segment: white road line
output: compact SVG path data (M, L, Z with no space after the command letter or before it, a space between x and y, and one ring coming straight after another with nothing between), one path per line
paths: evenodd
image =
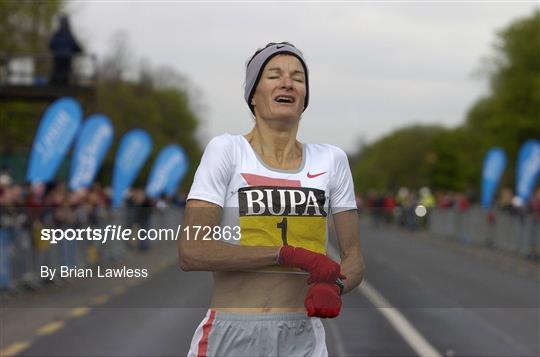
M421 334L406 318L399 310L394 307L373 287L364 279L360 285L356 289L367 297L367 298L388 321L393 327L402 337L409 346L421 357L443 357ZM328 249L331 256L339 262L339 255L336 249L329 244Z
M373 305L378 309L394 328L404 339L411 348L421 357L441 357L441 355L420 333L399 311L399 310L395 308L376 290L366 281L364 280L357 289L364 294Z

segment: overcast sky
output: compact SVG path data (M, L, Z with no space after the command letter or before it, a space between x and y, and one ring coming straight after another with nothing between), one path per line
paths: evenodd
M470 106L487 91L487 78L476 75L482 68L482 59L492 55L497 32L518 17L531 15L539 2L368 2L258 3L236 2L232 3L154 2L86 2L76 1L69 4L73 28L86 46L85 50L101 57L109 50L112 36L120 31L127 33L135 58L146 58L153 66L170 66L186 76L201 91L199 101L206 106L200 136L203 145L214 135L224 133L247 133L253 124L248 107L243 99L243 89L245 64L254 51L268 42L290 41L303 51L310 71L310 104L302 120L298 139L303 142L332 143L353 154L361 139L370 142L397 128L414 123L428 123L455 126L462 122Z

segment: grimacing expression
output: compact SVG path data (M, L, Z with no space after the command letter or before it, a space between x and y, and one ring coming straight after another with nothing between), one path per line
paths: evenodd
M256 116L266 119L298 119L303 111L306 92L305 77L304 69L301 63L295 56L283 54L274 57L268 62L264 68L252 99Z

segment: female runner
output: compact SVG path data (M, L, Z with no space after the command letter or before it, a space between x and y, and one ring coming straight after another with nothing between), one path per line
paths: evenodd
M214 279L211 307L195 332L188 356L327 356L324 328L319 318L337 317L341 308L341 295L350 291L361 282L364 268L359 242L359 226L352 178L346 154L334 145L301 143L297 140L300 118L309 101L308 68L301 52L289 42L269 44L255 53L247 64L246 73L245 99L256 121L253 129L246 135L223 134L212 139L205 150L189 193L184 218L184 234L179 243L180 266L185 271L212 271ZM327 257L327 219L332 216L339 244L340 264ZM335 125L334 118L329 118L329 125Z

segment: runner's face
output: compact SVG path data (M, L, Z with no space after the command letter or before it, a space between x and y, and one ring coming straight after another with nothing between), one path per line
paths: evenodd
M305 75L303 67L299 60L295 57L290 55L277 55L270 60L265 67L257 86L252 101L255 111L255 116L267 119L298 119L303 111L306 92L305 79Z

